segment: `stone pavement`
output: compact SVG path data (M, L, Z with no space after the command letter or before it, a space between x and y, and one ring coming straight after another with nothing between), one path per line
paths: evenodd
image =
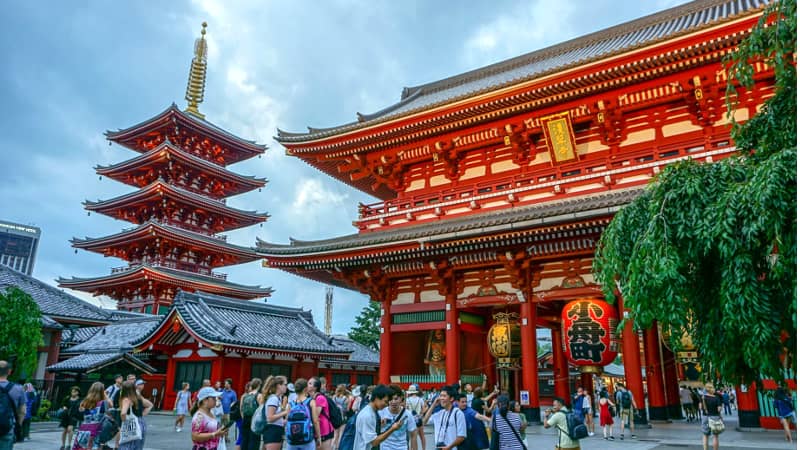
M603 441L601 432L580 442L583 450L673 450L677 448L690 450L701 449L701 435L698 424L688 424L684 422L674 422L667 424L653 424L651 428L637 430L638 439L633 440L628 437L623 441L618 440L618 425L614 427L616 441ZM784 442L782 430L770 430L755 432L740 432L735 430L736 417L725 417L727 428L720 438L720 447L726 450L745 449L796 449L795 445ZM190 432L186 430L180 433L174 432L172 424L174 420L172 415L156 412L147 417L148 429L145 444L145 450L187 450L191 448ZM15 450L55 450L59 448L61 431L54 422L32 424L31 441L15 445ZM556 440L555 430L547 430L540 426L532 425L527 432L527 441L529 450L544 450L553 448ZM430 435L427 440L429 448L434 444L433 439ZM429 424L426 430L427 434L432 434L432 428ZM596 432L601 429L596 424ZM229 450L235 450L230 445Z

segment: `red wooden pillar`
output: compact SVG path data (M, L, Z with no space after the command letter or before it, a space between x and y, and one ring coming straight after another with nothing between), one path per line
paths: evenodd
M49 346L47 350L47 358L46 367L57 364L60 352L61 330L52 330L50 338ZM45 370L44 379L47 381L45 389L52 389L52 384L55 378L55 373Z
M540 409L538 378L538 368L536 332L537 312L537 304L527 301L521 305L521 330L522 372L521 376L522 380L522 390L528 391L529 402L529 406L523 406L526 416L529 421L539 422L541 416Z
M666 384L666 397L669 414L670 419L674 419L678 420L683 419L682 408L680 402L680 398L678 382L678 372L676 366L676 360L674 352L662 345L662 350L664 366L664 372Z
M760 411L758 399L757 387L754 382L749 385L736 385L736 398L739 423L739 428L760 428Z
M380 325L380 348L379 377L379 384L389 384L390 380L392 354L391 323L391 311L390 313L391 300L382 301Z
M588 395L592 398L594 398L594 383L593 374L589 372L582 372L580 376L580 380L581 386ZM572 386L570 386L570 392L575 388Z
M554 390L555 396L563 399L569 404L571 403L570 399L569 376L569 370L562 344L562 335L560 329L552 329L551 332L553 359L553 372L555 389Z
M633 325L632 320L628 320L625 325L622 335L623 359L624 370L626 382L626 386L631 392L635 402L641 408L645 407L644 385L641 370L640 346L638 333L633 330ZM623 318L627 317L628 313L624 308L624 301L620 296L618 299L619 316ZM647 414L639 414L634 417L636 424L647 424Z
M456 305L456 300L457 296L455 292L447 293L446 300L446 312L445 316L446 322L446 331L445 335L446 345L446 354L445 358L446 374L446 384L454 384L458 382L460 378L460 332L458 322L458 311Z
M649 416L651 420L668 420L667 408L660 349L661 346L655 321L652 325L645 333L645 356L649 406Z
M251 379L249 376L248 366L249 366L246 354L240 352L240 364L238 380L234 386L234 390L239 391L243 391L245 386Z

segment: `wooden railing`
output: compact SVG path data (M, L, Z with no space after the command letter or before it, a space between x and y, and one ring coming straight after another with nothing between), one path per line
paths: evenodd
M353 224L363 231L392 225L391 220L413 220L422 215L446 216L449 210L465 208L478 209L489 203L505 202L503 205L493 205L492 209L532 203L543 200L520 201L521 196L542 193L555 194L544 200L549 200L556 196L564 196L582 185L602 183L608 191L621 181L640 175L651 176L669 163L688 158L712 160L720 159L735 151L727 134L719 134L707 148L702 142L685 143L652 147L645 147L635 151L628 151L623 155L606 156L586 159L577 163L545 168L521 175L514 175L462 185L456 188L418 194L367 205L359 204L359 217Z

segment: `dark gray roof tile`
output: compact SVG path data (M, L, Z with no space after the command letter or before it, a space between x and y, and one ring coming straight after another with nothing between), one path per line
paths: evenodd
M130 354L126 352L115 352L91 353L82 354L47 367L47 371L56 372L70 371L88 373L95 371L112 364L122 361L126 362L141 371L149 374L156 373L156 369Z
M104 310L34 278L0 265L0 290L10 286L15 286L32 296L38 305L43 315L47 315L52 319L74 319L92 322L107 323L112 321L111 314Z
M70 348L64 352L72 353L93 352L106 352L110 350L128 351L133 349L134 343L152 331L158 324L162 320L161 316L148 316L140 318L121 320L102 327L93 327L95 330L85 330L86 333L94 331L91 337L85 341Z

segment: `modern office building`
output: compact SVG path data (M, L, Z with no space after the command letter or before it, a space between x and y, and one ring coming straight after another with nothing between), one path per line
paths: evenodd
M23 225L4 221L0 221L0 264L11 268L27 275L32 275L36 253L41 234L41 230L37 227L27 225Z

